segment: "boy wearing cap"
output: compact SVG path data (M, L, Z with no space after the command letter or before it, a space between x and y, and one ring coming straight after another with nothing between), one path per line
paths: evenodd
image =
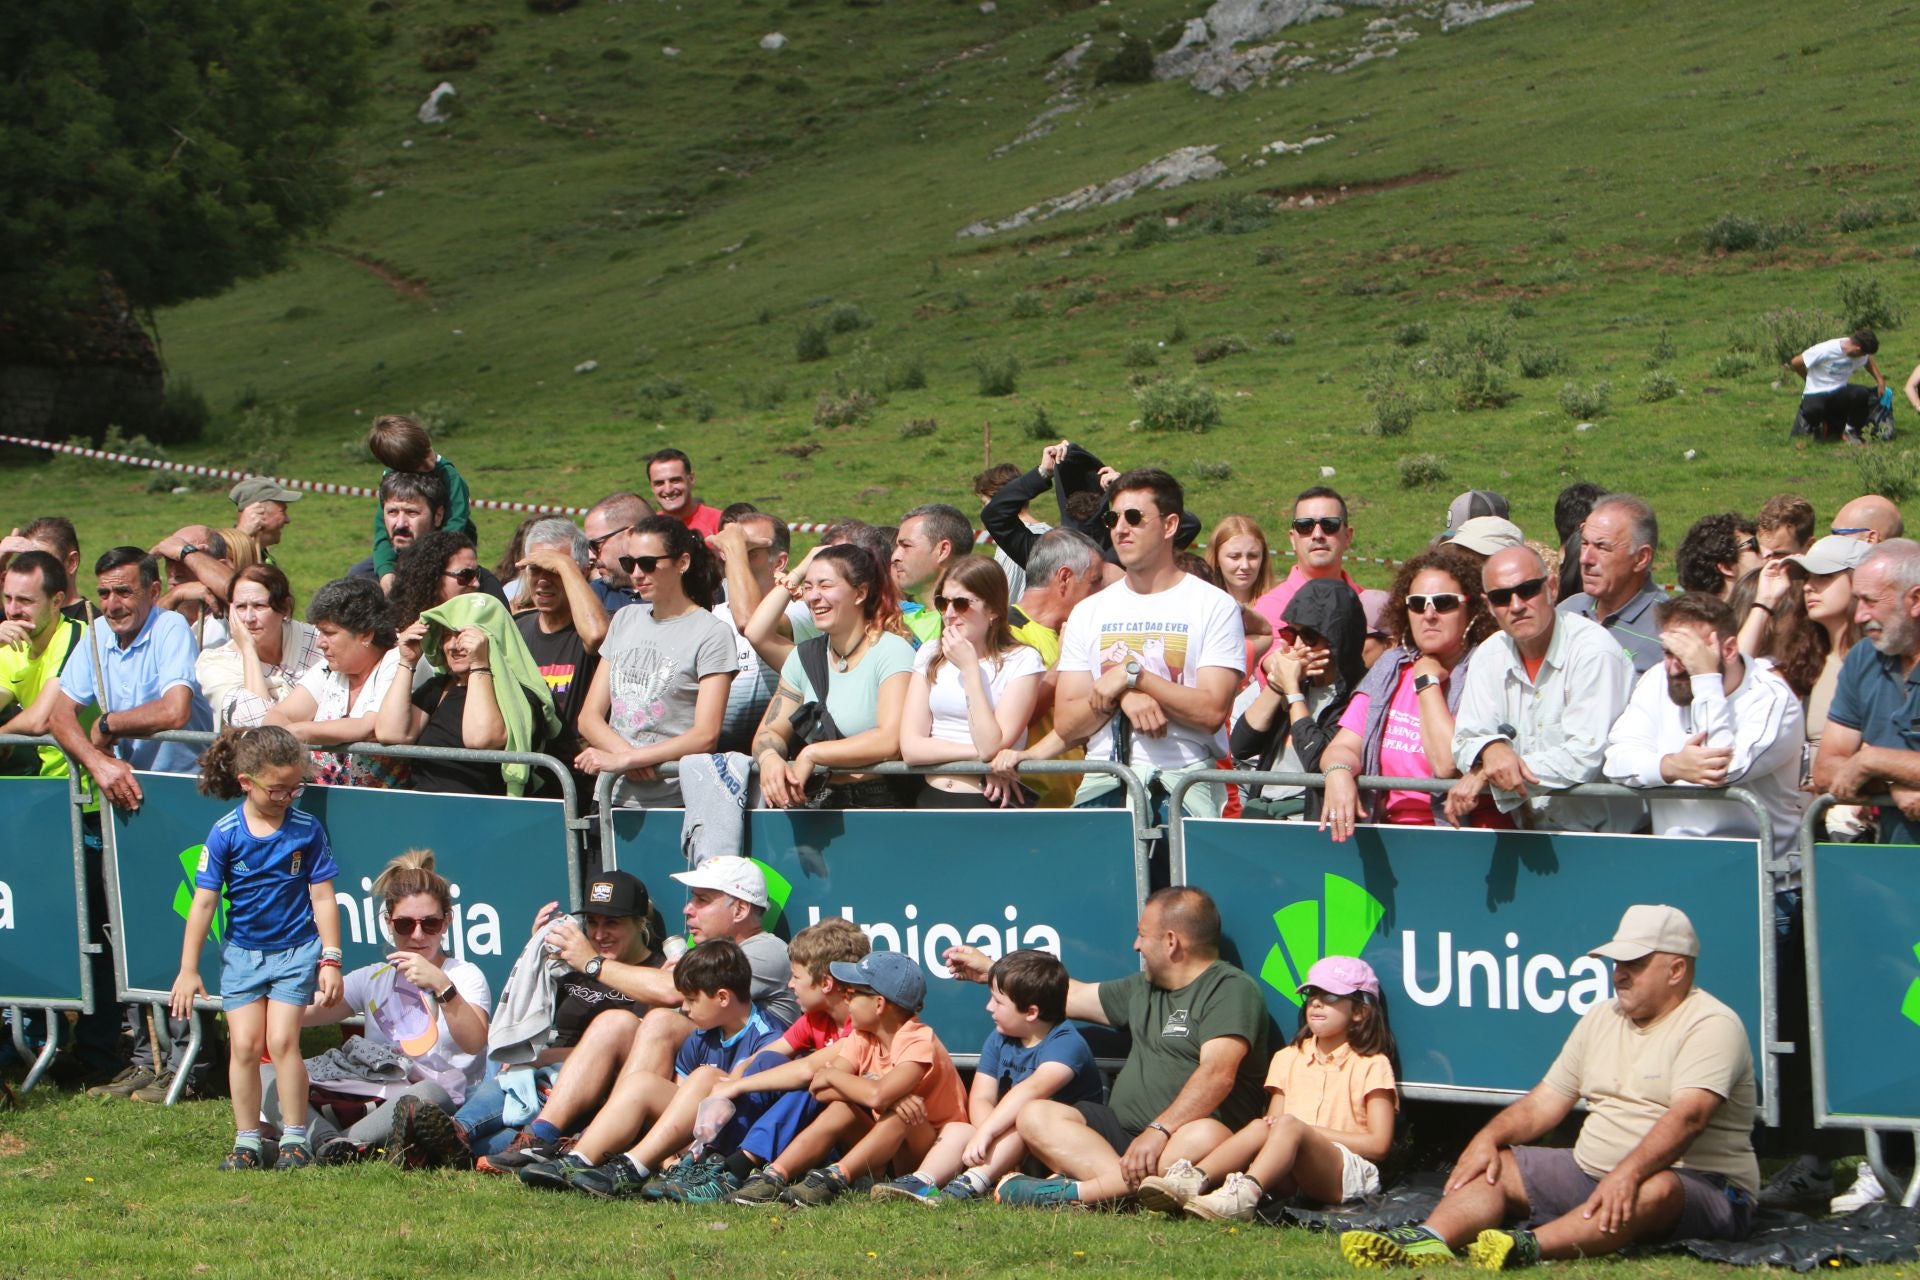
M1736 1013L1693 983L1699 940L1685 913L1668 905L1638 905L1628 908L1613 939L1589 953L1612 962L1615 997L1585 1013L1542 1083L1499 1115L1471 1141L1454 1167L1443 1199L1425 1225L1342 1234L1341 1251L1357 1267L1420 1266L1451 1260L1462 1243L1475 1266L1495 1270L1543 1260L1608 1254L1639 1243L1696 1238L1741 1239L1746 1235L1760 1178L1751 1142L1756 1095L1748 1036ZM1572 1150L1524 1146L1551 1131L1583 1100L1589 1109Z
M822 1207L846 1192L857 1177L885 1169L897 1158L918 1164L950 1125L966 1126L966 1097L950 1055L927 1024L917 1018L925 996L925 978L916 960L897 952L873 952L857 963L835 962L830 975L848 987L849 1011L854 1030L813 1075L810 1092L826 1109L800 1136L749 1180L733 1198L735 1204L762 1205L777 1201L800 1207ZM816 1168L836 1146L847 1149L839 1161ZM810 1168L804 1182L790 1186L793 1173Z

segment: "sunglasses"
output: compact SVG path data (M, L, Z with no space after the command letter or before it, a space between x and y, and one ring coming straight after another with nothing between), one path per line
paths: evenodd
M477 582L479 578L479 572L477 568L469 567L445 572L443 576L454 579L463 585L471 585Z
M288 788L275 788L267 787L257 778L247 774L247 780L273 803L287 802L300 796L306 788L304 783Z
M1114 530L1123 518L1130 527L1137 527L1143 524L1147 518L1147 513L1139 507L1121 510L1109 509L1102 513L1102 523L1107 530Z
M1736 544L1736 551L1761 554L1761 548L1756 537L1749 537Z
M1495 607L1506 607L1516 595L1520 600L1531 600L1540 594L1544 587L1546 579L1542 577L1524 581L1511 587L1486 589L1485 594L1490 604Z
M1294 532L1302 536L1309 536L1317 526L1321 533L1328 536L1336 535L1345 525L1345 517L1299 517L1292 520L1291 527Z
M1426 613L1430 609L1437 614L1446 614L1456 611L1465 603L1465 596L1455 593L1437 593L1428 595L1407 595L1406 606L1411 613L1416 614Z
M618 561L622 569L630 575L637 571L650 576L654 574L660 562L670 558L663 555L641 555L639 556L621 556Z
M1301 987L1299 993L1305 1001L1317 1000L1322 1003L1331 1005L1343 1001L1351 1001L1357 999L1358 993L1348 993L1336 994L1314 987Z
M602 548L607 541L624 533L631 531L634 526L628 525L611 531L598 537L587 541L587 546L591 556L597 558Z
M972 598L955 596L951 597L936 594L932 600L935 612L944 614L951 608L956 614L964 615L978 602Z
M395 936L419 934L431 936L440 934L447 924L447 917L443 915L432 915L418 918L411 917L390 916L389 921Z
M1829 532L1835 536L1852 536L1872 532L1866 527L1852 527L1848 528L1832 527Z

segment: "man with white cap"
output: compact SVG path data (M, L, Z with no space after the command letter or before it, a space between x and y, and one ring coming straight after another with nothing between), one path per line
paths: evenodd
M1498 516L1478 516L1466 521L1443 536L1444 544L1469 552L1482 562L1499 551L1523 545L1525 536L1520 527L1509 520Z
M601 1019L590 1024L564 1065L537 1119L563 1134L576 1131L616 1086L617 1075L641 1072L672 1078L674 1056L694 1028L681 1010L682 998L674 983L671 966L651 967L604 960L593 970L584 969L591 957L581 956L581 967L598 981L650 1007L636 1030L596 1035ZM684 913L687 938L696 944L723 939L735 942L747 956L753 975L751 999L772 1019L784 1026L797 1015L797 1006L787 984L791 974L785 942L763 929L763 917L771 901L760 865L745 856L714 857L672 877L691 891ZM487 1158L493 1169L511 1169L555 1157L558 1144L541 1140L531 1127L505 1151ZM563 960L573 962L577 931L562 924L550 937Z
M1468 521L1478 518L1494 518L1510 520L1511 512L1508 500L1500 493L1475 489L1462 493L1453 500L1449 507L1444 538L1452 538Z
M1468 1144L1449 1176L1445 1195L1425 1224L1384 1231L1349 1231L1341 1236L1341 1252L1357 1267L1420 1266L1448 1262L1462 1243L1475 1266L1495 1270L1551 1259L1606 1255L1636 1244L1695 1238L1739 1239L1747 1235L1759 1179L1750 1134L1755 1118L1756 1092L1748 1036L1736 1012L1694 984L1699 940L1686 914L1671 905L1634 905L1627 909L1613 938L1589 953L1612 963L1615 996L1585 1013L1541 1084L1499 1114ZM1589 1109L1573 1149L1527 1146L1559 1124L1583 1101Z

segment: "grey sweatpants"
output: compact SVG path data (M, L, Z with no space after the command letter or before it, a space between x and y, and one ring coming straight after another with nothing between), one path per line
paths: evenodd
M417 1096L451 1115L458 1109L449 1094L437 1083L423 1081L409 1086L405 1093L385 1100L344 1132L344 1136L363 1146L379 1146L385 1144L391 1133L395 1105L401 1096ZM343 1133L333 1116L325 1108L309 1108L308 1139L310 1147L316 1151L327 1142ZM262 1064L262 1115L277 1128L281 1127L282 1120L273 1069L270 1064Z

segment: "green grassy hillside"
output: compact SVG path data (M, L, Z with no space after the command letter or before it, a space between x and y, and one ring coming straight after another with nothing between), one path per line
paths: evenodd
M1184 82L1094 85L1092 72L1132 32L1166 44L1199 0L915 5L615 2L541 15L519 0L373 0L376 90L353 146L357 203L291 270L159 317L166 358L214 407L208 441L175 456L371 485L358 442L375 412L424 411L479 497L587 504L613 488L643 483L635 458L670 442L693 454L709 500L748 499L792 518L891 518L929 496L962 502L985 453L1030 463L1041 432L1077 438L1112 462L1166 464L1205 519L1238 510L1277 526L1291 494L1330 467L1356 507L1356 553L1404 556L1439 527L1447 498L1469 485L1507 491L1528 530L1549 530L1552 494L1573 477L1641 491L1662 510L1670 547L1694 517L1795 488L1826 514L1862 487L1857 452L1789 443L1792 399L1756 320L1779 307L1820 314L1807 333L1839 332L1843 285L1898 305L1920 280L1911 72L1883 9L1842 2L1813 22L1784 4L1554 0L1442 35L1436 7L1355 10L1282 33L1321 62L1242 93L1207 96ZM149 495L144 474L61 461L0 470L0 508L21 518L55 506L79 515L86 544L142 540L223 509L209 494ZM1116 176L1184 146L1215 146L1226 175L991 236L957 239L959 229ZM370 502L317 496L300 504L286 561L304 591L363 552ZM1220 421L1202 433L1148 431L1135 383L1162 377L1211 389ZM1395 54L1331 75L1383 14L1419 35ZM1725 215L1775 229L1775 248L1709 252L1702 234ZM994 157L1066 86L1082 101L1051 133ZM853 426L815 426L818 401L867 389L879 401ZM450 124L420 125L413 112L441 78L459 89ZM1890 331L1880 361L1897 385L1916 359L1909 330ZM977 363L1019 360L1015 394L982 396ZM825 359L796 358L806 326L829 330ZM1091 38L1076 74L1048 80L1060 54ZM1611 384L1606 413L1561 392ZM1326 136L1301 154L1261 156L1264 144ZM482 518L489 560L513 518ZM1196 365L1203 343L1231 353Z

